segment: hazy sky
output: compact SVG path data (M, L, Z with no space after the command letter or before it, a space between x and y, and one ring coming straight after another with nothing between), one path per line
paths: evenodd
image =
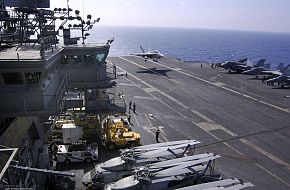
M290 33L290 0L70 0L70 7L74 9L84 10L86 14L91 13L95 18L100 17L102 26L103 25L145 26L172 27L198 28L219 29L240 30L257 31L286 32ZM51 8L58 7L65 7L67 0L51 0Z

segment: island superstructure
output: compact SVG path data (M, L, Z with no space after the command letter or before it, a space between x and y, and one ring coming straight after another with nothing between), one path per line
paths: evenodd
M87 112L112 113L116 110L124 110L124 102L115 100L114 90L115 82L115 76L107 71L106 59L113 39L103 44L85 44L84 40L88 35L87 31L92 28L93 24L101 19L93 20L90 14L86 19L79 17L79 10L74 12L70 7L51 10L44 9L49 7L49 1L42 2L6 1L1 1L0 20L1 37L0 42L1 47L0 56L0 121L1 127L0 134L1 154L0 158L1 168L1 181L5 183L19 187L32 187L36 189L41 189L48 176L55 173L44 169L50 169L50 160L47 139L51 131L51 122L50 117L62 114L64 110L76 107L83 107ZM80 29L82 36L78 38L72 38L70 34L72 29ZM58 36L62 33L64 45L59 45ZM56 27L56 19L62 22L59 28ZM65 22L73 20L78 24L71 25ZM109 87L113 93L109 95L105 92ZM76 43L81 37L83 40L81 45Z

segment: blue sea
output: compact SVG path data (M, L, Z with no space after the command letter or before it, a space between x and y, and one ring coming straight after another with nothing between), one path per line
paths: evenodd
M117 56L128 55L131 53L137 53L141 52L140 45L142 45L145 50L157 50L167 56L181 59L187 61L203 61L216 63L228 60L238 60L246 57L251 59L254 63L264 57L273 68L280 63L290 64L290 34L284 33L243 32L239 31L227 31L217 30L195 29L173 28L130 27L116 26L101 26L95 25L93 29L90 31L91 35L87 40L87 44L92 42L96 43L105 42L109 39L114 38L115 41L112 44L109 56Z

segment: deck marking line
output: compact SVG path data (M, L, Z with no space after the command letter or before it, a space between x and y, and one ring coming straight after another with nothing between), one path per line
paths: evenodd
M285 163L287 164L282 164L282 165L287 166L289 165L287 163L278 158L278 160L276 159L277 157L276 157L270 153L263 150L256 145L254 146L256 147L255 151L256 150L268 158L277 163L281 165L281 164L281 163ZM223 127L222 127L218 129L220 129L224 130L227 134L228 133L233 136L238 136L238 135L231 131ZM199 124L192 121L194 124L212 136L216 136L200 127ZM129 62L134 64L135 65L140 66L140 65L124 58L120 57L121 58ZM157 91L159 91L166 95L171 97L171 96L159 90ZM203 79L200 80L202 80L207 82L208 83L212 83ZM244 143L250 147L253 147L247 143ZM242 93L238 92L234 91L237 93L241 94ZM245 142L241 139L240 140L241 142ZM177 103L179 101L175 99ZM185 73L188 75L191 75L189 74ZM149 84L149 85L153 87L153 86ZM198 79L200 78L198 77L197 77ZM220 88L225 88L223 87L222 87ZM218 136L217 139L219 139ZM286 167L289 169L290 169L290 168ZM250 144L252 144L254 145L253 143ZM229 146L231 147L230 144ZM156 64L158 64L157 62ZM143 67L142 65L141 67ZM166 65L165 67L167 67ZM195 77L194 75L193 77ZM201 114L200 112L199 114Z
M169 80L174 82L180 85L184 86L182 83L174 79L169 79Z
M256 162L254 162L254 164L267 173L283 183L285 185L289 187L290 187L290 184L288 183L284 180L279 177L267 169L262 166ZM235 148L231 146L226 142L223 142L223 144L224 144L229 148L241 155L245 157L246 155L241 152ZM208 134L213 137L219 141L223 141L220 138L213 134L204 130L203 128L200 128ZM197 124L198 123L192 122L194 124L199 127Z
M150 93L145 90L140 86L137 86L137 88L139 88L144 91L144 92L157 99L160 99L161 104L162 103L169 108L177 113L181 116L185 118L189 118L172 107L167 104L159 98ZM146 85L152 89L156 89L156 91L157 91L162 94L159 90L154 87L148 83L144 81L132 74L128 72L126 73L136 80L141 82L142 83ZM126 72L126 71L118 66L117 67L117 68ZM134 84L137 84L132 81L128 79L126 79ZM110 64L113 64L109 62L107 62ZM177 101L176 98L175 100Z
M167 68L183 74L194 78L204 82L218 87L234 93L241 95L243 95L243 94L239 92L226 87L220 84L224 84L220 82L219 81L218 85L214 83L204 79L185 72L184 71L176 70L175 69L165 65L155 62L152 62L151 60L151 62L156 64ZM274 108L284 112L290 113L290 111L287 109L282 108L278 106L274 105L270 103L268 103L264 101L257 101L263 104ZM254 100L256 98L250 98ZM248 98L248 94L247 96L244 97ZM226 85L225 83L224 85Z
M259 152L272 160L276 162L276 163L286 167L289 169L290 169L290 165L284 161L275 156L270 153L266 151L265 151L253 143L245 139L240 139L240 141L241 141L249 146L258 152Z
M265 168L261 165L257 163L254 164L257 166L268 173L269 174L271 175L282 182L283 184L289 187L290 187L290 184L276 175L272 172Z
M204 131L209 135L213 137L219 141L222 141L220 138L206 130L199 125L199 124L192 121L192 123ZM233 150L233 151L238 153L239 154L243 156L246 156L244 154L228 144L227 142L223 142L223 144L224 144L229 148Z
M149 126L153 126L152 125L146 113L145 112L145 116L149 123Z
M256 101L260 101L259 100L253 97L249 96L245 94L242 95L245 97Z
M162 100L159 98L144 96L133 96L133 99L140 99L147 100L158 101Z
M289 110L287 109L282 108L278 106L276 106L267 102L260 100L259 101L259 102L272 107L278 109L282 111L288 112L289 114Z
M138 127L141 127L137 119L136 114L133 114Z
M290 185L282 179L274 174L268 170L262 167L259 167L280 181L284 184L290 187ZM266 153L268 154L262 154L264 155L272 160L277 163L277 161L273 155L265 151L260 148L258 149L263 151L262 152ZM189 76L191 76L207 83L213 84L210 82L205 80L198 77L196 77L187 73L181 72L183 71L177 71L183 73ZM225 142L222 143L224 144L229 147L229 148L242 155L245 156L245 155ZM205 131L202 127L201 129L207 133L211 136L221 141L222 140L213 134L207 131ZM136 65L140 67L147 68L124 58L120 57L120 58L125 60ZM235 91L231 89L229 89L229 90L239 94L242 94L239 92ZM192 123L193 123L200 128L199 125L196 123L192 121ZM147 83L148 86L153 87L153 86ZM137 77L131 74L129 75L133 76L138 79ZM229 88L224 88L223 85L221 88L227 89ZM166 96L170 96L163 92L161 93L168 95ZM288 165L287 163L281 160L283 164L283 162L287 164ZM143 81L141 82L145 83L147 82ZM279 158L279 163L281 163L280 160ZM270 155L270 157L266 156L269 155ZM173 99L177 101L177 100L173 98ZM259 146L254 145L257 147ZM168 67L168 68L172 69L169 67ZM158 90L159 92L161 91L159 90ZM235 134L232 132L231 132L231 133ZM168 66L163 66L166 67ZM226 130L229 131L231 130ZM157 62L156 64L158 64ZM224 129L226 129L225 127Z
M202 118L208 122L213 123L214 123L214 121L206 116L197 111L192 109L191 112Z
M199 122L201 123L196 123L196 125L199 125L197 126L208 132L216 130L221 130L234 137L238 137L238 135L230 130L226 128L219 124L215 123Z
M182 106L184 106L188 108L188 107L184 105L184 104L180 102L176 99L169 95L161 91L148 83L144 81L141 82L143 83L152 88L152 89L156 89L156 91L157 91L164 96L169 99L177 103ZM147 68L134 62L126 59L127 58L119 57L120 58L137 66L143 68ZM138 79L140 80L142 80L137 77L131 74L130 75L134 76L134 78L138 80Z
M136 86L136 84L124 83L120 83L117 85L124 86Z

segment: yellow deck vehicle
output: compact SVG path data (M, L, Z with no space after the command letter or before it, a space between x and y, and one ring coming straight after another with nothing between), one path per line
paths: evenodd
M104 145L109 149L121 148L126 147L132 147L140 145L140 133L130 131L131 129L130 125L128 121L127 116L109 116L103 120L102 123L102 135L103 145Z
M52 134L49 140L51 143L55 142L59 143L63 143L65 137L64 136L64 129L65 131L68 125L73 126L75 126L75 128L81 129L81 132L77 132L79 131L75 129L71 129L74 127L68 127L74 132L70 132L67 134L75 136L78 133L80 133L78 139L83 142L90 144L91 143L100 142L101 140L100 136L101 132L100 127L100 120L98 115L87 114L83 111L69 111L71 112L67 112L63 115L56 117L58 118L52 118L54 119L53 123ZM68 137L66 138L70 138L72 137Z
M100 142L101 140L101 134L100 121L100 117L99 115L91 114L86 114L85 111L74 111L73 114L73 118L76 125L83 127L83 139L85 140L89 143L96 142Z
M74 121L76 124L77 125L85 127L94 127L98 124L100 119L98 115L91 114L87 114L84 112L78 111L80 112L75 112L73 113L73 117Z

